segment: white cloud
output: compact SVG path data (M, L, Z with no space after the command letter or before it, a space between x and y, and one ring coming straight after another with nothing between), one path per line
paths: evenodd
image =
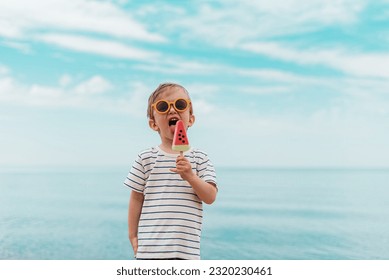
M358 76L362 76L384 78L389 78L389 52L387 53L374 53L354 54L350 53L339 56L336 60L332 61L332 65L336 68L340 69L345 72L351 74Z
M32 47L29 43L33 41L56 45L73 51L96 54L110 57L137 60L152 60L158 58L158 53L131 46L135 40L152 44L168 42L166 38L156 33L149 32L145 26L132 18L131 13L120 6L123 2L118 4L110 1L84 0L44 0L34 1L22 0L20 1L0 1L0 37L6 37L2 44L28 54L32 52Z
M72 83L73 79L70 75L66 74L65 74L61 76L59 80L59 84L61 87L65 87L70 85Z
M9 101L13 101L16 89L17 89L17 86L15 82L11 77L6 76L4 77L0 77L0 101L6 102Z
M122 111L127 113L135 117L142 118L146 120L147 102L149 96L153 91L156 88L146 83L137 81L138 82L133 82L128 85L128 92L129 94L124 98L120 104Z
M276 94L285 93L293 91L293 86L283 86L276 85L272 86L250 86L240 87L239 92L241 93L255 95L271 95Z
M242 49L277 59L303 65L317 65L331 68L345 73L349 75L384 78L389 78L389 53L359 53L344 49L329 49L315 48L302 50L291 47L285 46L279 43L269 42L257 42L255 43L248 43L241 46Z
M305 75L301 75L286 71L282 71L269 68L249 69L239 68L234 69L229 69L233 72L241 76L246 77L254 78L266 81L275 81L284 83L295 84L316 84L321 83L322 79L320 78Z
M307 21L327 23L343 23L354 22L357 18L358 13L361 11L365 4L365 1L339 0L331 1L311 0L313 1L292 0L284 1L280 0L261 2L263 1L254 1L245 0L244 3L245 9L250 10L254 12L267 14L267 15L279 18L284 16L287 20L294 18L298 24L302 24ZM231 4L235 3L232 1L227 1Z
M309 33L332 25L347 25L357 21L359 13L363 10L366 1L341 0L335 1L324 1L318 0L310 1L294 0L284 1L280 0L268 1L246 1L239 1L239 5L234 1L202 1L191 6L183 13L178 11L171 17L164 21L164 30L169 33L178 34L183 42L204 41L217 46L234 48L245 42L261 39L273 38L285 35ZM154 10L150 10L151 16Z
M166 74L184 75L193 74L198 74L207 75L216 73L225 67L225 66L218 64L210 63L202 61L185 60L180 57L168 56L166 57L160 56L158 60L154 60L149 64L144 64L135 66L137 69L149 72L156 72Z
M76 86L74 90L76 94L90 94L90 95L102 93L106 92L112 89L113 85L108 81L102 77L97 75L95 76L90 78L90 79L83 82Z
M193 99L200 99L214 95L220 93L221 87L220 85L211 83L212 84L198 83L192 83L185 85L185 87L188 91L190 95Z
M41 84L35 84L27 85L20 82L8 75L0 77L0 102L5 104L9 103L23 106L44 107L87 108L92 108L115 112L129 113L126 106L132 100L126 100L121 97L115 98L100 94L108 92L114 88L110 81L101 76L97 75L73 85L61 83L58 87ZM68 80L67 76L63 75L60 80Z
M327 51L329 50L312 50L314 49L306 50L299 50L289 47L282 46L281 44L273 42L256 42L254 43L246 43L241 46L242 49L256 53L263 54L273 58L282 59L280 60L291 61L300 64L322 64L327 61L333 61L341 53L337 50Z
M121 43L110 40L105 40L95 39L88 37L75 35L53 34L47 34L45 35L41 35L36 37L37 39L47 43L55 44L55 45L72 50L81 52L97 54L115 58L120 58L136 60L152 60L158 58L159 54L158 53L135 48Z
M51 86L43 84L25 84L21 82L9 75L7 73L3 76L0 75L0 104L16 104L19 106L50 108L69 108L88 109L108 112L111 113L129 115L136 118L146 118L147 100L154 87L144 82L131 82L124 88L125 92L117 92L116 95L103 93L111 93L115 87L108 79L100 75L96 75L78 82L67 74L62 75L60 78L59 86Z
M166 40L162 36L148 32L144 26L131 18L130 14L124 11L113 3L105 1L68 0L45 0L35 1L21 0L19 1L2 1L0 4L0 35L12 38L22 38L29 37L30 33L35 34L39 34L41 29L46 29L60 31L85 32L89 32L150 42L163 42Z
M297 74L291 71L280 70L276 68L267 68L263 67L251 68L247 68L225 63L216 63L204 61L198 61L184 60L178 57L170 57L167 59L161 55L161 58L155 61L134 66L135 69L155 74L154 73L180 75L192 75L204 76L208 78L213 76L219 79L222 74L226 82L238 80L238 87L246 89L242 92L253 93L255 88L259 88L258 83L272 83L268 85L261 84L262 92L268 94L272 92L278 93L286 90L285 84L291 87L294 85L321 85L324 83L333 82L330 78L311 75ZM214 84L208 83L207 85L190 83L189 85L194 87L194 92L211 93L220 92L219 82ZM273 82L284 83L280 86L274 86ZM300 57L297 54L289 59L297 59ZM254 88L249 85L251 84L257 85Z
M0 64L0 75L5 75L9 73L10 72L9 68Z
M8 47L16 49L20 51L25 54L29 54L32 53L32 50L28 44L14 41L6 40L0 43L0 44ZM1 30L0 33L1 35Z
M21 30L16 26L8 19L3 18L3 15L1 14L0 15L0 36L3 36L7 38L16 38L21 36ZM2 10L2 4L0 4L0 14L1 12Z

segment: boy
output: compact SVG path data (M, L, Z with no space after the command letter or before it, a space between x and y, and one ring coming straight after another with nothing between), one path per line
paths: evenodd
M132 189L130 198L128 215L129 237L136 259L200 259L200 243L202 219L202 202L209 204L215 202L217 190L215 169L205 153L193 148L182 154L172 150L172 144L176 122L181 119L187 128L194 124L195 118L189 95L185 88L177 84L161 84L149 97L147 114L150 128L159 133L161 140L161 144L139 154L126 179L124 184Z

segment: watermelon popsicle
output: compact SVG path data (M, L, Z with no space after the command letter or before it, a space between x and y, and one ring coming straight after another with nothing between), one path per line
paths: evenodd
M176 124L174 134L172 146L172 149L175 151L180 151L181 153L190 149L189 141L187 135L185 128L184 123L182 120L178 120Z

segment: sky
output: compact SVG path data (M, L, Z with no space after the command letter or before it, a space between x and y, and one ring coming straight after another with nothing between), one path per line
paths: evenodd
M389 0L343 0L321 1L283 0L261 1L215 1L55 0L0 0L0 167L130 167L139 152L160 143L159 135L148 127L146 113L148 96L161 82L181 83L190 92L197 122L187 131L191 145L207 152L216 167L385 168L389 168Z

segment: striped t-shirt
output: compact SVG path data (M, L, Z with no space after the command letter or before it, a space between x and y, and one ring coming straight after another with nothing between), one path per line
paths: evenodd
M158 147L154 147L139 154L124 183L134 191L144 193L144 201L138 227L138 244L137 259L162 259L167 258L200 259L200 242L203 210L202 203L188 182L182 179L180 175L169 170L171 167L175 169L177 154L169 154L163 151ZM204 181L216 184L216 177L214 168L207 155L203 152L195 149L191 149L183 154L190 161L193 171Z

